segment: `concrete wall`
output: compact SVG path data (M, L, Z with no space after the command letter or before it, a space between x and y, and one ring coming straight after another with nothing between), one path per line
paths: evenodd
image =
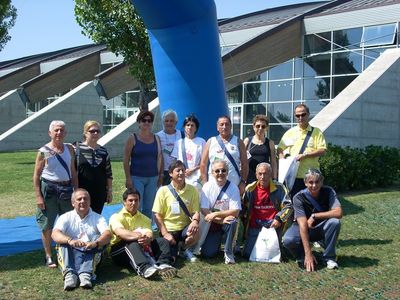
M48 130L49 125L52 120L62 120L66 123L67 135L65 141L70 142L82 139L83 124L87 120L92 119L102 121L103 117L103 107L92 81L83 83L41 110L24 120L1 135L0 136L0 151L27 150L40 148L43 144L49 141Z
M327 106L313 119L311 123L325 132L327 141L337 145L356 147L365 147L371 144L394 147L400 147L400 49L391 49L386 51L345 89Z
M26 109L24 104L17 90L13 90L0 97L0 135L26 118Z
M111 158L119 160L119 159L123 159L124 146L129 134L138 132L138 124L136 123L136 119L139 112L137 112L116 127L111 130L99 140L99 144L105 146L110 154ZM155 133L162 129L161 116L159 106L159 102L158 98L157 98L149 103L149 110L153 112L155 116L152 131Z

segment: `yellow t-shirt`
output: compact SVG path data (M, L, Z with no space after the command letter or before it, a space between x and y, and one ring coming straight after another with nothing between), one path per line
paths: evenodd
M118 228L123 228L128 230L133 231L137 229L143 229L147 230L151 233L151 220L140 212L139 211L134 215L132 215L123 207L119 212L114 214L110 217L109 226L110 230L112 234L112 238L109 245L113 246L122 240L115 234L114 230Z
M183 230L190 222L189 218L178 204L176 199L170 191L168 186L161 186L157 192L153 206L152 211L161 215L167 230L170 232ZM188 210L192 216L195 212L199 212L199 196L198 192L195 187L191 185L186 183L184 188L177 192L180 197L185 204ZM176 213L178 208L179 212Z
M294 156L298 155L305 139L307 134L307 132L311 130L310 124L305 130L301 129L298 125L286 131L278 145L278 149L284 150L288 148L290 155ZM303 153L307 153L319 149L325 149L327 148L325 139L323 134L320 129L314 127L314 129L307 144L306 148ZM310 158L306 158L300 161L300 163L296 178L303 178L308 169L313 168L319 169L319 157L314 157Z

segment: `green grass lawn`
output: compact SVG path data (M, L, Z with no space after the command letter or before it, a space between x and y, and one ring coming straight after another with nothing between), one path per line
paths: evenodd
M292 299L400 299L400 237L400 190L378 190L367 192L341 195L340 199L344 210L344 214L337 252L340 269L331 271L326 270L320 262L318 272L308 273L298 268L293 260L279 264L250 263L239 258L236 265L224 265L222 256L212 260L201 260L197 263L191 264L181 260L176 263L179 270L177 277L168 281L156 280L148 281L127 270L115 267L107 257L98 271L98 280L93 290L76 289L70 292L64 292L61 272L43 267L43 251L39 251L0 258L0 299L63 299L67 298L80 299L130 299L138 297L145 299L265 299L269 298ZM29 212L34 199L11 197L15 191L25 194L30 192L28 188L19 188L12 179L27 183L32 189L31 172L24 172L22 166L20 175L13 176L13 170L20 170L19 165L28 165L32 170L34 153L23 153L24 158L19 159L20 154L0 154L0 161L4 162L9 176L1 175L0 199L4 211L15 207L16 200L22 206L26 205L25 214ZM121 162L116 162L113 166L115 174L122 178L122 169ZM123 189L123 180L115 178L119 188L115 188L118 197ZM4 209L4 195L14 202L8 209ZM2 212L2 217L15 215L15 209L11 212ZM15 168L6 162L14 159ZM4 178L8 178L7 184L2 183ZM317 254L322 250L316 249Z

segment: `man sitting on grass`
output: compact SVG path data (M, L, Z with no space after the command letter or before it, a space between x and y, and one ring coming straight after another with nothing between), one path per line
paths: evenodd
M159 274L164 278L174 277L176 274L176 269L169 264L174 262L170 254L170 249L168 241L161 237L153 239L153 234L151 228L151 220L146 216L138 211L140 200L140 195L138 191L131 189L127 189L123 195L123 207L119 212L112 215L110 219L110 228L112 233L111 248L110 255L115 263L122 266L129 266L135 269L137 274L147 279Z
M340 229L340 220L342 217L342 211L340 203L335 192L331 187L323 186L323 176L319 170L315 169L310 169L306 172L304 180L307 189L302 190L295 195L293 200L294 214L296 220L283 237L283 244L299 262L300 267L304 266L308 272L315 270L315 266L317 262L312 252L310 242L321 242L324 248L323 257L326 263L328 269L335 269L339 267L336 261L336 245Z
M104 217L92 211L90 207L90 195L86 190L79 188L73 192L71 199L73 210L61 215L57 220L52 233L51 237L58 245L58 249L57 254L59 265L64 276L64 290L71 290L78 286L78 275L81 288L92 288L92 279L95 279L95 270L97 265L101 259L101 249L110 242L111 234Z

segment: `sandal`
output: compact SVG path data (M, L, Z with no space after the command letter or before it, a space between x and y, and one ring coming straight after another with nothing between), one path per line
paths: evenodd
M46 256L45 261L46 266L50 268L56 268L57 266L55 262L53 261L51 256Z

